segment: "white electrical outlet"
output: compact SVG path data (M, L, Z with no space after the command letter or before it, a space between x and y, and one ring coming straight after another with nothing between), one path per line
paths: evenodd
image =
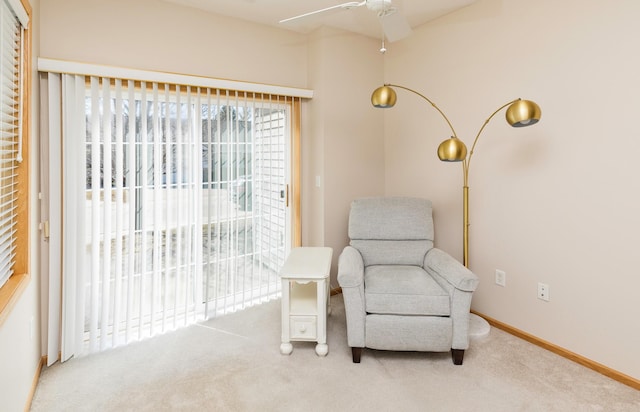
M503 270L496 269L495 274L495 282L497 285L505 287L506 285L506 272L502 271Z
M538 299L545 300L543 301L548 301L550 300L549 289L549 285L544 283L538 283L538 291L537 295Z

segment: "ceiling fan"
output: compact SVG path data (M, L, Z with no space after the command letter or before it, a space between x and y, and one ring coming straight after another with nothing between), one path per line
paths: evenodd
M393 4L391 0L364 0L362 1L352 1L313 11L282 20L278 23L287 23L317 15L344 10L349 10L365 6L371 11L377 15L381 22L382 26L382 30L387 40L391 42L402 39L410 34L411 29L405 17L400 11L398 7Z

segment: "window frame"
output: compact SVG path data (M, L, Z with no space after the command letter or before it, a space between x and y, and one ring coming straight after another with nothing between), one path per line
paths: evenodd
M0 289L0 326L4 323L29 283L31 278L30 271L29 229L30 225L29 201L30 145L32 110L32 9L29 0L20 0L29 18L29 22L24 32L21 61L23 66L21 73L23 86L21 99L22 103L22 110L20 114L22 121L22 154L23 160L17 167L17 186L18 191L17 210L16 254L14 265L14 273Z

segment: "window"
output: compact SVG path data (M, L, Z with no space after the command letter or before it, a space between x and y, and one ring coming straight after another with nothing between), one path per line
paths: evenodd
M30 7L28 3L24 5L18 0L0 0L0 7L0 102L0 324L7 315L20 292L26 285L28 277L28 227L29 223L28 208L28 152L30 89L29 75L30 71L30 46L29 25Z

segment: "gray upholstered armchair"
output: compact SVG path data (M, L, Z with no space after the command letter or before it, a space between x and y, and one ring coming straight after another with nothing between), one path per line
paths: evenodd
M445 352L451 350L454 364L462 364L465 350L468 346L469 311L473 292L478 284L478 277L445 252L433 247L434 234L431 202L425 199L401 197L360 198L351 203L348 232L350 243L339 256L338 281L342 289L346 313L348 345L352 348L353 363L359 363L363 347L381 350Z

